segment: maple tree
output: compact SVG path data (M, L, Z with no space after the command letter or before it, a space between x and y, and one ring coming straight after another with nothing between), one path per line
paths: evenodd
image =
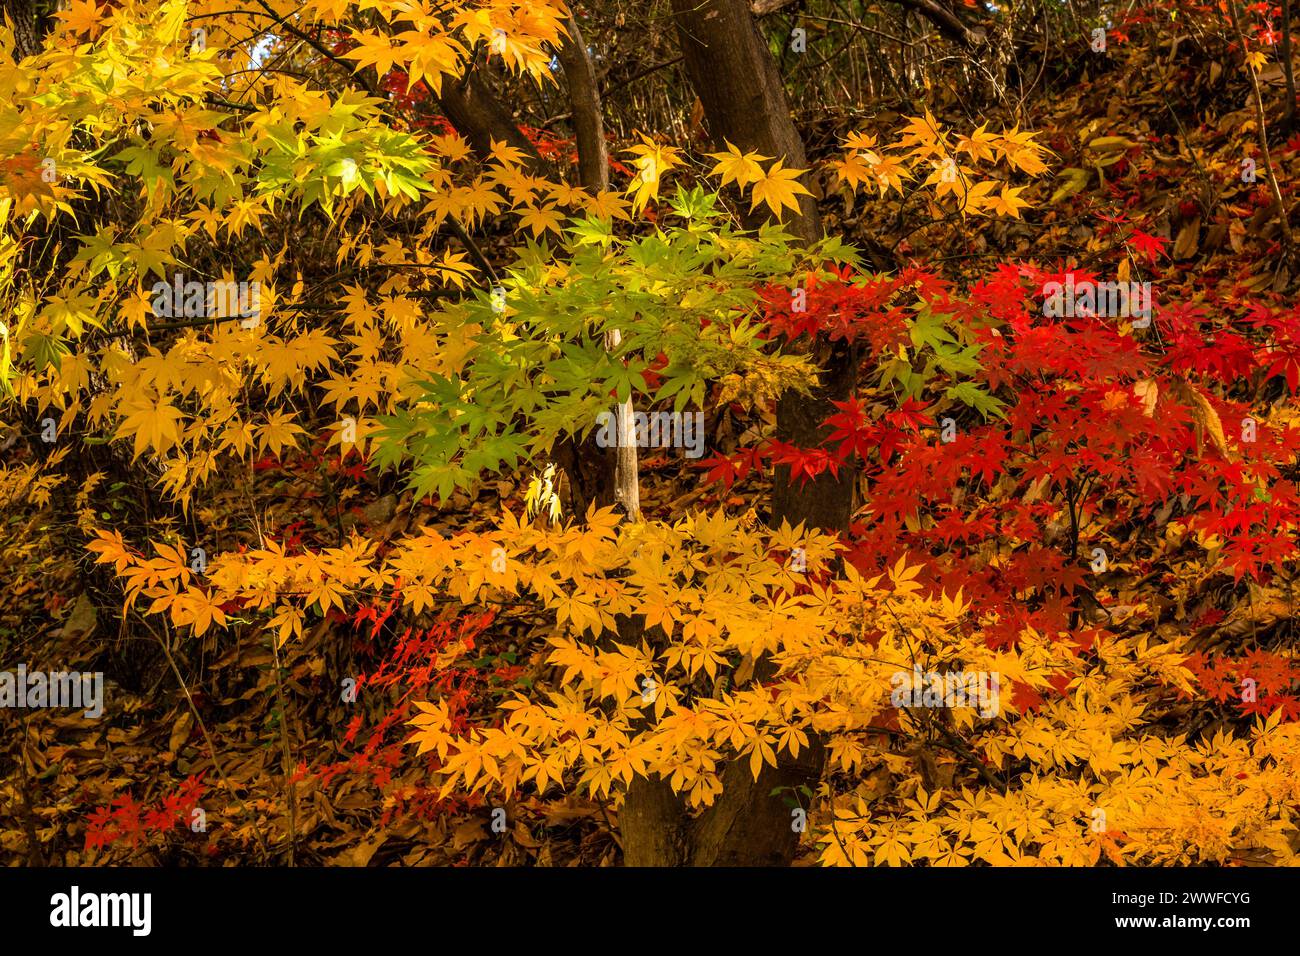
M1113 109L1170 34L1161 6L1139 3L1102 30L1112 47L1104 65L1026 67L1002 65L978 117L951 88L942 62L913 62L915 44L835 54L879 103L903 77L915 94L866 113L839 99L821 128L787 108L829 95L817 70L779 74L791 45L739 0L664 4L665 44L680 47L688 123L592 60L622 42L624 12L540 2L72 0L33 39L15 25L0 36L0 415L12 430L0 474L6 525L4 618L48 622L40 641L5 624L0 651L110 672L109 727L32 714L4 743L15 758L0 848L32 862L204 858L300 863L524 861L787 864L800 854L826 865L1293 864L1300 844L1300 674L1292 630L1300 346L1289 221L1300 141L1280 139L1295 112L1290 60L1270 73L1274 8L1177 4L1215 62L1206 95L1238 98L1216 118L1169 106L1170 123ZM600 445L599 419L620 408L658 423L698 413L708 453L695 461L633 429L636 454ZM109 746L140 755L153 776L77 783L76 763ZM970 14L936 6L917 16L973 59L988 42ZM875 5L854 25L810 3L815 29L917 27ZM1016 48L1037 19L990 12L982 26ZM1057 309L1048 290L1099 290L1086 306ZM33 777L64 794L57 808L35 812ZM542 832L577 822L585 834L567 851ZM708 61L693 44L711 13L719 44Z

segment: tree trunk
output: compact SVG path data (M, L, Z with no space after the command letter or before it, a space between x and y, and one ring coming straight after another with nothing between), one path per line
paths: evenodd
M438 99L440 107L457 131L466 139L476 156L483 160L491 155L493 142L503 142L521 151L525 157L525 165L534 171L542 167L542 161L535 148L515 123L511 112L495 95L484 78L478 75L476 66L472 63L465 79L458 83L446 78Z
M572 119L578 151L580 180L585 189L595 194L608 188L609 178L608 154L604 130L602 104L595 69L575 17L571 17L567 26L569 34L557 52L568 86Z
M572 120L576 136L580 180L584 188L595 196L609 187L609 160L603 121L603 109L595 68L575 16L567 24L568 35L557 52L568 86ZM638 452L636 446L620 441L619 445L605 451L612 474L606 477L606 483L612 482L612 499L625 510L625 520L640 521ZM633 407L630 399L615 408L613 413L618 419L618 436L632 435ZM610 330L605 337L605 349L613 351L622 343L619 330Z
M661 779L636 778L625 796L619 823L625 864L633 866L710 865L790 865L798 845L788 801L800 786L816 786L825 760L822 743L816 739L795 759L781 753L777 767L765 767L755 782L746 761L734 761L722 771L724 790L713 805L692 823L684 801ZM775 64L744 0L671 0L687 69L704 109L712 138L783 160L788 167L807 168L803 142L790 117L789 106ZM821 423L833 410L828 401L851 394L855 367L850 351L819 341L811 345L824 370L822 386L812 402L802 397L779 401L777 431L782 440L812 447L823 438ZM560 55L569 81L583 183L589 188L607 176L607 157L598 156L604 140L595 75L577 29ZM826 476L802 486L792 485L784 472L776 476L770 522L806 523L827 530L847 530L854 486L851 473L836 480ZM492 139L514 142L509 131L521 137L507 110L472 77L465 87L444 89L443 110L479 155L486 155ZM587 504L608 505L617 499L615 476L608 456L594 454L590 444L569 441L556 448L556 461L569 477L571 509L584 512ZM814 198L801 196L799 213L786 222L787 231L809 243L823 234ZM770 661L756 662L756 681L771 675ZM620 623L618 639L625 643L632 630Z
M747 760L732 761L722 774L723 790L712 807L698 818L692 831L690 864L694 866L790 866L798 847L799 835L794 826L791 799L806 808L807 799L800 794L800 787L815 788L820 779L825 760L824 746L819 738L810 734L810 747L801 750L798 759L781 752L776 766L764 766L755 781Z
M787 167L804 169L808 166L801 136L791 120L788 101L774 61L746 3L741 0L671 0L674 17L688 75L703 107L711 138L720 149L723 139L747 151L758 150L761 154L783 160ZM800 196L799 214L786 221L788 231L811 243L822 236L821 223L813 196ZM761 211L755 213L755 224L764 217Z
M679 865L685 856L687 812L683 801L664 780L635 778L627 789L619 816L619 830L624 849L624 865L651 867ZM575 17L568 24L569 36L557 52L567 80L578 152L580 180L585 188L594 194L609 188L609 162L603 122L603 111L595 69ZM634 444L625 444L621 437L618 445L606 451L608 471L602 474L607 484L612 482L612 498L625 509L625 521L640 521L638 451ZM636 646L644 637L644 630L637 618L617 617L617 642ZM619 436L632 435L632 404L630 400L615 407ZM606 333L606 349L617 349L622 338L616 329ZM580 458L584 450L590 455L590 449L576 448L572 453Z
M661 781L638 781L625 803L622 831L626 863L630 865L787 866L799 847L789 801L799 799L800 788L817 786L826 758L822 742L814 736L797 759L781 752L776 767L764 767L755 781L747 761L732 761L722 772L723 791L712 806L696 819L682 842L684 805ZM723 141L782 160L790 168L808 167L802 140L791 119L788 102L773 60L744 0L671 0L687 71L703 106L712 139L720 149ZM833 348L825 340L813 343L814 354L824 367L823 383L813 401L800 397L783 398L777 405L779 438L810 447L825 437L822 422L833 410L829 400L847 397L854 386L855 362L850 348ZM791 484L787 470L776 475L770 522L806 523L827 530L846 531L853 505L853 475L843 471L839 480L825 476L802 487ZM789 232L810 243L823 234L814 198L801 196L799 213L786 223ZM755 681L769 678L774 669L769 660L760 660L755 667Z
M789 105L772 56L755 23L747 3L737 0L672 0L688 74L703 105L712 140L721 148L722 141L783 160L787 167L806 168L808 164L802 140L791 119ZM777 405L778 438L802 446L815 446L826 436L821 424L834 410L830 400L841 400L851 394L855 383L856 360L850 349L821 340L813 344L813 353L822 369L822 384L811 401L801 396L784 397ZM790 483L788 469L782 468L776 474L770 520L774 526L787 519L794 526L801 521L823 530L846 531L852 511L854 482L852 472L842 471L839 479L826 474L803 485ZM822 228L814 197L802 196L798 216L785 223L790 232L810 242L822 237Z
M41 50L44 37L48 33L51 24L48 16L40 11L32 0L2 0L2 9L4 14L13 24L15 44L14 55L16 60L35 55Z

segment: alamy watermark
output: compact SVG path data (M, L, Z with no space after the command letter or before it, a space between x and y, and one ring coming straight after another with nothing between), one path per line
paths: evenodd
M945 708L968 707L978 710L981 716L989 719L999 713L1000 676L997 672L959 671L950 672L922 671L918 665L911 671L897 671L892 676L891 704L896 708Z
M687 458L701 458L704 450L704 425L703 412L635 412L631 414L605 411L597 416L598 431L595 437L598 447L683 448Z
M241 328L252 329L260 325L260 282L227 280L202 282L194 281L186 282L181 274L176 273L171 284L161 280L152 286L152 311L155 316L171 318L224 318L239 317Z
M103 714L103 672L86 673L61 671L28 671L24 664L20 664L16 671L0 671L0 708L24 708L68 707L84 709L84 716L94 719Z
M1043 284L1043 315L1049 317L1111 317L1136 318L1140 320L1133 323L1134 327L1147 327L1151 322L1151 282L1094 282L1086 280L1075 283L1074 273L1066 273L1064 283L1054 281Z
M81 892L79 886L73 885L68 893L56 893L51 898L50 925L57 928L98 927L130 927L134 936L149 936L151 931L151 894L147 892L117 893L105 893Z

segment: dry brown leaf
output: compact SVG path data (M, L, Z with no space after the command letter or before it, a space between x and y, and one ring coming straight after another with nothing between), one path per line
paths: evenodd
M1198 453L1205 435L1208 435L1212 443L1228 461L1236 461L1235 455L1227 443L1220 417L1202 391L1186 380L1176 379L1174 383L1174 389L1187 404L1192 414L1197 433Z
M1185 260L1195 255L1198 249L1199 236L1201 224L1200 216L1196 216L1183 227L1179 232L1173 247L1173 256L1175 260Z
M1137 398L1142 401L1144 414L1148 417L1153 417L1158 399L1158 384L1155 380L1145 379L1134 383L1134 392Z
M194 722L192 712L187 709L182 711L173 725L170 735L168 749L176 754L188 739Z

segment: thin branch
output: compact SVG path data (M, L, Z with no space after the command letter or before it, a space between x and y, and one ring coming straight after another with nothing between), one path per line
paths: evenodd
M1295 247L1289 221L1289 213L1280 189L1271 157L1271 152L1268 142L1268 132L1259 82L1254 67L1247 61L1246 68L1251 80L1259 139L1268 180L1278 212L1288 262L1294 262ZM1247 51L1247 44L1239 23L1236 1L1229 2L1229 10L1231 21L1244 55Z
M362 84L370 95L377 98L383 98L375 86L362 71L355 71L354 66L329 50L315 38L304 32L288 22L287 17L281 17L263 0L256 0L276 21L276 26L282 26L291 34L309 45L323 56L343 69L349 77L353 77Z
M154 637L161 648L183 692L192 714L206 740L214 766L225 787L251 821L253 835L266 860L270 860L270 853L256 824L256 817L234 787L223 767L214 741L194 701L187 685L165 640L145 621L145 626Z

